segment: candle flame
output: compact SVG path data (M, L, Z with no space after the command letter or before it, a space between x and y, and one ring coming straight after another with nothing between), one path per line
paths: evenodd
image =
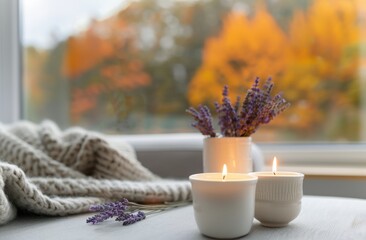
M272 171L274 175L276 175L277 169L277 159L275 156L273 160Z
M225 164L224 163L223 168L222 175L224 181L227 174L227 165Z

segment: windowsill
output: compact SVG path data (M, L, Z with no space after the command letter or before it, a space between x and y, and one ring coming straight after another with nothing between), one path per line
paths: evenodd
M282 171L291 171L304 173L307 178L348 179L366 179L366 163L365 159L366 151L365 143L344 144L334 143L320 143L288 144L267 144L261 144L260 147L264 153L266 161L265 169L271 171L272 158L275 156L279 159L279 169Z
M305 174L305 179L303 183L303 193L309 195L349 197L366 199L366 158L366 144L286 144L268 143L264 144L259 143L257 145L261 151L265 162L264 168L259 170L271 171L272 160L275 155L278 159L278 171L291 171L300 172ZM198 134L161 134L155 135L115 136L111 138L115 140L125 140L133 145L137 153L138 158L143 164L161 177L170 178L188 179L188 176L195 173L202 172L202 156L203 136Z
M334 179L332 178L341 179L366 179L366 167L359 168L361 167L355 167L345 166L339 167L321 166L297 165L295 166L285 166L280 168L280 172L281 171L300 172L304 174L306 178L319 178ZM271 167L266 165L265 170L267 171L271 171Z
M309 178L359 178L366 179L366 162L364 156L366 156L366 149L365 144L326 144L322 143L314 144L299 144L259 143L257 144L262 151L264 157L265 165L264 169L270 171L273 157L277 155L280 171L289 171L302 172ZM168 134L146 135L136 135L110 136L110 139L115 140L122 139L132 144L138 153L145 153L150 156L153 152L158 155L159 151L169 152L169 160L174 159L178 153L182 159L184 152L191 153L196 151L195 159L184 159L185 163L192 162L197 162L201 158L201 154L203 143L203 136L195 133L187 134Z

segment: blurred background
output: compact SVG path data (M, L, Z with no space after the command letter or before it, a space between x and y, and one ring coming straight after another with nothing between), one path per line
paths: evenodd
M213 110L215 101L220 101L222 88L227 83L233 102L237 95L243 97L257 75L264 80L271 75L275 84L274 93L282 92L285 99L291 102L291 107L267 126L261 128L253 137L255 141L302 142L357 142L366 140L366 97L362 95L366 88L366 1L362 0L228 0L224 1L210 0L139 0L100 0L56 1L38 0L28 1L22 0L22 19L24 55L23 74L24 88L23 95L23 118L38 122L46 118L54 120L62 127L75 125L112 134L135 134L196 132L190 125L191 119L185 112L186 107L206 104Z

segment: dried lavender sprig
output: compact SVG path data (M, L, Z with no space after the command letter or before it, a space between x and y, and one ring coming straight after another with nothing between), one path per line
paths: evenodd
M284 100L280 94L277 94L272 100L270 94L273 88L273 84L270 77L266 82L263 88L258 90L257 85L258 87L257 81L255 82L256 88L255 92L250 92L253 88L248 91L247 97L252 93L254 96L255 100L253 105L255 109L254 110L255 114L248 114L250 115L241 127L242 127L241 136L249 136L255 132L261 124L265 124L270 122L273 118L283 111L289 107L289 103Z
M264 92L265 90L266 96L270 97L270 94L273 88L273 84L274 85L272 81L272 79L270 76L266 81L265 85L264 86L264 90L263 88Z
M254 118L253 114L255 114L256 109L255 104L257 100L258 99L257 94L259 91L258 87L259 85L259 78L257 77L254 82L252 86L247 92L247 94L243 101L242 108L240 112L240 117L239 126L237 130L238 134L238 136L243 136L245 137L250 136L251 129L251 125Z
M239 114L239 111L241 103L240 100L241 102L241 97L239 96L238 95L235 103L234 108L234 109L238 117Z
M129 215L129 217L124 220L123 219L123 224L124 226L133 224L146 218L146 215L141 211L136 212L138 213L133 213Z
M99 212L101 212L100 213L88 218L86 221L88 223L96 224L104 221L115 216L118 216L122 214L128 209L128 205L129 203L127 199L124 198L120 200L119 201L106 203L97 205L92 205L89 209L90 211Z
M184 206L185 206L191 202L187 201L182 201L180 202L164 202L164 204L152 204L154 205L148 204L141 204L133 202L129 202L129 209L133 210L137 209L146 210L157 210L173 208Z
M95 205L91 205L89 209L91 211L97 212L110 210L119 209L123 210L127 209L128 205L129 205L129 201L126 199L124 198L118 201L101 204Z
M259 78L257 77L251 88L248 90L243 102L241 111L240 112L240 127L239 131L246 127L245 126L250 124L250 116L253 114L254 110L254 106L256 99L256 93L258 88L259 82Z
M240 109L240 97L237 97L237 101L233 107L228 96L228 87L225 85L222 93L222 104L215 102L215 108L218 115L220 129L223 136L230 137L247 137L255 133L260 125L269 123L273 118L288 108L290 104L278 93L272 100L271 96L271 92L273 88L273 83L271 78L267 79L262 88L259 87L260 80L258 76L249 90L248 90ZM186 111L193 116L195 120L191 125L195 127L205 135L215 136L211 121L211 114L209 124L204 110L203 112L200 106L198 111L192 108L190 108Z
M200 105L197 111L195 108L191 107L186 110L186 112L190 114L194 119L194 121L191 125L199 130L203 135L207 135L211 137L215 137L216 135L212 123L212 117L210 112L207 106Z
M173 202L171 203L167 202L163 204L147 205L140 204L128 201L127 199L123 198L122 200L114 202L107 203L96 205L92 205L90 208L91 211L99 211L99 213L91 217L86 220L87 223L97 224L102 222L112 217L116 217L115 221L122 221L124 225L129 225L145 219L147 214L152 214L158 211L163 211L174 208L184 206L191 203L187 201L181 202ZM146 213L140 210L148 211Z
M131 217L131 214L129 213L123 213L121 214L115 218L115 221L122 221L122 222L126 220Z
M271 119L271 120L276 116L282 112L290 106L290 103L287 102L281 95L282 94L277 94L271 102L269 106L271 111L269 115L269 116Z
M228 92L228 87L229 86L225 85L222 94L223 98L222 99L222 103L219 107L219 108L216 107L218 115L219 121L219 125L223 136L235 137L236 135L236 126L239 120L238 117L235 107L233 107L230 100L228 96L229 90Z
M212 118L209 108L206 106L202 106L200 109L200 110L204 117L205 121L207 125L207 127L206 127L208 131L206 132L209 132L209 135L215 135L214 130L212 124Z
M239 135L245 136L249 136L255 132L261 123L260 121L260 117L266 104L268 100L267 96L263 90L259 89L254 94L253 106L252 107L251 114L247 116L244 127L244 131Z
M99 223L104 221L115 216L115 215L109 212L102 212L102 213L94 215L94 216L87 218L86 223L98 224Z

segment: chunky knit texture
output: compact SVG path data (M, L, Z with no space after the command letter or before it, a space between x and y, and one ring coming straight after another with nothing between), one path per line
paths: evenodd
M153 174L139 163L131 146L126 143L119 143L108 142L103 135L77 128L71 128L62 133L53 122L46 121L39 125L28 122L21 122L8 126L0 124L0 225L12 220L16 215L16 209L23 209L34 213L48 215L64 215L80 213L87 211L90 205L124 197L132 201L143 202L154 202L191 200L191 189L188 181L164 180Z

